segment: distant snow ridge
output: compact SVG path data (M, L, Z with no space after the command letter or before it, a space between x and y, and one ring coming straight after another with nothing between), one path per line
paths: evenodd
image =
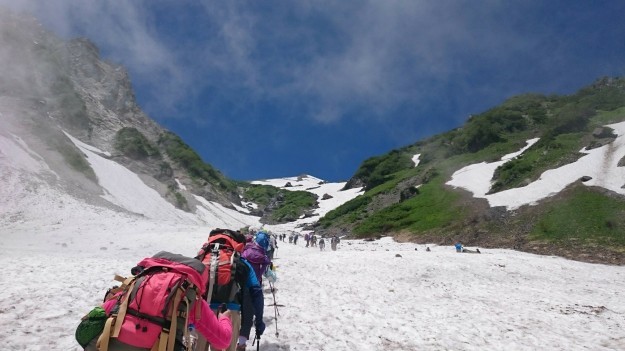
M536 142L538 139L528 140L528 145L516 153L504 156L501 161L490 163L484 162L467 166L455 172L446 184L465 189L473 193L475 197L487 199L490 206L504 206L509 210L516 209L524 205L534 205L540 200L558 193L567 186L585 176L593 178L583 183L588 186L599 186L621 194L625 194L625 189L621 188L625 182L625 168L618 165L619 160L625 156L625 121L609 125L618 136L612 143L590 150L585 148L579 151L585 154L575 162L542 173L539 179L526 186L507 190L492 194L485 195L490 190L492 177L497 167L519 155Z
M326 214L333 209L358 196L364 193L364 189L354 189L342 190L347 182L331 183L325 182L324 180L308 175L301 175L303 176L281 178L253 181L252 184L269 185L279 188L292 191L307 191L316 194L318 197L319 208L314 211L315 217L304 218L297 221L297 225L314 222ZM322 199L326 193L332 197L324 200Z

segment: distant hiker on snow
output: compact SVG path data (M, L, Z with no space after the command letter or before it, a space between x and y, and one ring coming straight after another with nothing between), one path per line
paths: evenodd
M267 251L267 255L270 260L273 260L275 253L276 249L278 248L276 239L275 234L269 234L269 247Z
M458 252L458 253L462 252L463 248L462 244L460 242L456 242L454 246L455 246L456 252Z
M337 250L337 246L340 240L335 234L331 239L331 248L334 252L335 251Z
M322 236L319 240L319 245L320 251L323 251L325 248L325 241L323 237Z

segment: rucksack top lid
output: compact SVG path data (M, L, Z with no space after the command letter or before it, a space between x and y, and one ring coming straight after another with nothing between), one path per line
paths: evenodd
M237 242L241 243L245 243L246 239L245 235L238 231L227 229L216 228L216 229L211 230L210 234L209 232L209 237L220 234L228 235L229 236Z
M204 294L208 280L208 271L203 263L193 258L182 255L172 253L165 251L161 251L151 257L145 258L137 265L147 270L153 267L162 267L177 271L186 275L188 280L196 286L200 294Z
M229 246L239 253L243 251L245 244L246 240L244 235L239 232L234 231L226 229L215 229L210 232L207 243L205 245L214 243L218 242Z

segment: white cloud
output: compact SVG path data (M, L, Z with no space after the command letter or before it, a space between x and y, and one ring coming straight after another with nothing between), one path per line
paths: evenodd
M294 103L308 111L307 117L327 123L340 119L356 106L371 105L361 117L391 118L385 113L399 103L432 97L448 79L462 79L462 63L456 62L454 55L468 50L480 57L490 57L503 42L500 31L493 31L486 25L493 21L491 7L497 8L497 2L482 4L479 11L457 5L436 4L424 1L400 2L361 1L356 3L330 2L295 2L274 11L275 4L262 5L236 1L218 4L203 2L199 8L205 11L203 15L185 20L184 7L162 5L177 25L190 25L200 17L198 41L190 42L185 37L167 38L163 26L143 2L123 1L24 1L18 2L0 0L0 4L33 12L55 31L65 36L82 33L107 49L108 57L129 67L133 74L131 78L149 85L152 92L147 109L174 112L189 96L199 96L204 88L217 89L224 99L240 99L241 91L250 95L244 100L269 99L286 108ZM506 44L508 48L523 45L518 37ZM481 27L475 23L478 13L484 23Z

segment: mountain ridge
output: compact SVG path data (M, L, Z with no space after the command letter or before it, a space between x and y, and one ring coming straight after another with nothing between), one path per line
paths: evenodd
M123 67L101 59L96 45L83 37L64 42L47 32L33 19L0 12L0 36L5 45L0 50L3 79L0 83L1 151L9 166L2 178L14 187L30 173L34 180L21 185L21 191L47 186L71 195L87 204L155 219L167 219L199 224L212 224L221 220L238 227L264 225L281 230L315 230L321 234L363 237L390 235L401 240L450 244L459 240L474 246L511 248L590 261L625 264L625 239L618 235L625 230L623 197L617 193L585 186L581 180L569 184L556 196L539 197L538 204L513 209L491 205L486 198L533 184L546 171L569 165L584 157L582 146L591 151L614 147L620 135L607 125L625 120L625 81L621 78L605 77L569 96L525 94L510 98L501 105L469 118L463 126L363 161L352 177L345 183L329 183L308 175L247 182L231 180L206 162L177 135L163 128L145 114L136 103L130 77ZM518 151L532 138L539 139L518 155L495 168L482 198L451 182L458 171L474 164L498 162L502 156ZM596 214L599 223L580 215L580 211L590 212L578 198L592 198L613 205ZM579 226L579 233L568 235L557 227L568 221ZM132 186L110 177L112 172L132 180ZM8 210L6 218L20 219L20 213ZM568 215L559 210L576 203ZM131 193L143 198L143 202L129 197ZM8 154L22 155L23 162ZM559 207L553 207L554 199L559 199ZM12 204L6 199L7 210Z

